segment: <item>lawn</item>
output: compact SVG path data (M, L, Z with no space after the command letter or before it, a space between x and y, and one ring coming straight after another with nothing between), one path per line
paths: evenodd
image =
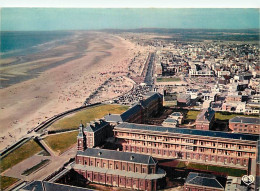
M216 112L215 117L216 119L221 120L228 120L232 118L237 116L250 117L255 117L257 116L252 116L239 114L229 113L225 114L220 112Z
M72 131L74 132L69 132L52 135L50 135L43 139L50 148L54 151L60 154L64 152L78 141L77 140L78 131Z
M4 176L0 176L0 185L1 191L4 190L19 180L20 179Z
M50 160L48 159L44 159L46 160L42 160L41 162L30 168L25 170L22 174L23 175L27 176L39 169L44 166L45 166L45 164L49 163Z
M157 82L174 82L182 80L181 79L177 77L173 78L157 78Z
M48 130L52 130L71 129L77 129L78 127L81 122L84 124L85 124L96 119L99 119L103 117L109 113L116 114L120 114L127 110L129 108L128 106L114 105L101 105L97 106L80 111L72 115L59 120L54 123Z
M240 177L248 173L247 172L246 170L237 169L226 167L215 166L199 164L195 163L189 163L187 167L189 169L195 169L200 170L211 171L213 172L226 174L230 176Z
M42 149L34 140L30 140L18 148L13 151L9 154L3 158L1 158L0 169L1 173L2 172L11 167L28 158L41 151Z
M215 117L215 119L220 120L228 120L234 117L239 116L249 117L253 117L255 116L251 116L239 114L229 113L225 114L220 112L216 112ZM196 120L197 115L201 112L199 111L197 111L189 110L187 114L187 119L190 120Z
M196 120L197 116L200 112L201 111L197 111L189 110L187 114L187 120Z

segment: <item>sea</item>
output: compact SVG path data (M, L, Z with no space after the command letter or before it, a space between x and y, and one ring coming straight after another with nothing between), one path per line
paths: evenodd
M31 70L26 72L26 75L20 75L19 72L16 74L7 72L6 74L4 70L10 66L18 65L23 63L32 61L34 55L39 54L39 55L43 52L50 50L58 46L63 45L69 43L73 40L75 36L75 32L71 31L32 31L34 32L27 31L5 32L1 31L0 34L0 47L1 45L0 54L0 89L5 88L12 85L38 76L42 72L51 68L80 57L79 55L62 60L46 66L43 65ZM15 58L15 61L9 62L3 61L9 58Z
M32 54L38 52L48 49L50 49L56 46L66 43L63 39L66 39L73 34L73 32L65 31L16 31L12 32L6 31L1 31L0 34L1 46L0 51L0 55L2 59L19 56L23 56L28 54Z

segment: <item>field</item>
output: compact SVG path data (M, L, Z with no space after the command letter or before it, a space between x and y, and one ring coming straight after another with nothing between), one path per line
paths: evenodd
M231 168L227 167L213 166L209 165L205 165L193 163L189 163L187 167L188 169L192 169L203 170L214 172L224 174L226 175L227 174L230 176L241 177L246 174L247 174L247 171L245 170Z
M246 170L231 168L227 167L215 166L202 164L189 162L179 161L178 165L175 167L180 168L181 168L197 170L208 171L213 172L219 174L223 174L231 176L240 177L241 177L246 174L247 174L247 172Z
M41 151L43 149L33 140L31 140L27 142L20 147L16 149L9 154L3 158L1 158L0 169L1 173L2 172L13 166L26 159Z
M54 151L60 154L62 154L64 152L78 141L77 140L78 131L71 131L73 132L61 133L53 135L50 135L43 139L50 148Z
M113 105L101 105L90 108L86 109L87 110L80 111L72 115L59 120L54 123L48 130L60 130L73 129L77 129L80 123L86 124L87 123L96 119L99 119L103 117L109 113L116 114L120 114L127 110L128 108L128 106Z
M14 178L5 176L0 176L0 185L1 191L4 190L19 180L19 179Z
M187 116L187 120L196 120L197 115L201 112L199 111L194 111L190 110L189 112L188 110Z
M157 78L157 80L156 78L157 82L171 82L180 81L181 79L177 77L173 78Z

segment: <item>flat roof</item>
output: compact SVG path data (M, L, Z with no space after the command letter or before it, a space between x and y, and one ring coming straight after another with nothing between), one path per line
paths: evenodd
M151 131L155 132L170 133L183 134L194 135L221 138L233 139L242 140L253 141L257 141L259 140L259 136L257 135L253 135L237 133L231 133L216 131L202 130L183 128L178 128L166 127L151 125L144 124L140 124L128 123L124 122L116 126L114 129L119 128L134 130L142 130L151 132Z
M178 121L177 120L170 118L165 119L163 122L170 123L178 123Z

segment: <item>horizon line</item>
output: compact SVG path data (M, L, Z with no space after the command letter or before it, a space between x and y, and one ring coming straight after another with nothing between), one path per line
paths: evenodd
M140 30L144 29L149 30L156 29L169 30L167 29L180 30L219 30L217 31L224 30L258 30L260 33L260 28L220 28L222 29L214 28L172 28L152 27L148 27L146 28L130 28L126 29L122 28L113 28L95 29L66 29L42 30L1 30L0 33L3 32L43 32L60 31L96 31L113 30Z

